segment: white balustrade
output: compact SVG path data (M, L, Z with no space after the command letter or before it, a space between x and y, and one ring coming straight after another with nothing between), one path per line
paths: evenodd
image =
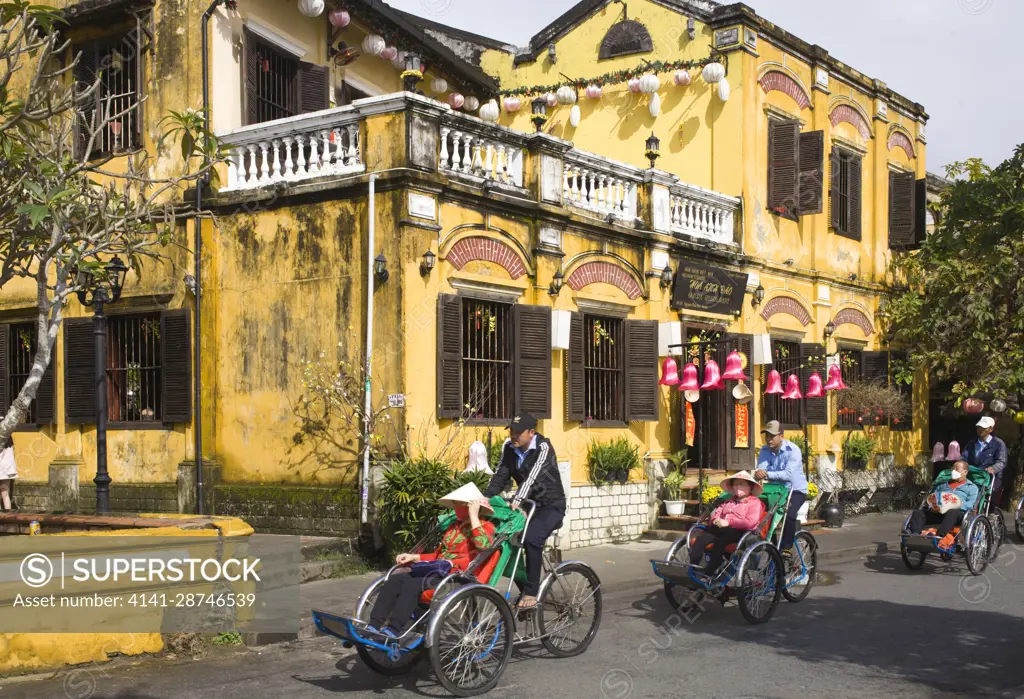
M685 186L671 192L670 201L671 228L673 232L728 245L735 245L734 226L734 216L739 210L739 200L702 188Z
M472 131L460 129L458 125L441 125L440 132L439 170L450 175L466 176L518 187L523 187L523 167L524 151L522 147L502 140L503 133L498 127L494 127L495 135L484 135L477 125L466 119L468 128L476 127Z
M637 192L639 181L627 173L616 173L617 169L596 167L588 163L572 161L567 158L564 166L563 179L563 197L565 204L597 213L605 217L610 215L622 219L634 219L637 214ZM587 160L594 160L593 155Z

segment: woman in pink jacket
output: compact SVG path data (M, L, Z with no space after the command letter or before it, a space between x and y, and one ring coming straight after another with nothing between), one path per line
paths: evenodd
M709 562L702 572L710 576L715 575L723 560L725 547L729 544L739 542L743 535L757 526L765 512L765 506L757 496L762 492L763 488L746 470L720 482L722 489L732 493L732 497L713 511L710 518L710 525L698 535L690 551L690 562L694 565L699 564L708 545L712 545Z

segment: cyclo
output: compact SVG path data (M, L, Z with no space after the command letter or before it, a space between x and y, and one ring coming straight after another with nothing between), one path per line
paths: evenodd
M557 657L572 657L584 652L596 636L601 621L602 601L599 578L589 565L577 561L555 562L547 550L544 554L542 580L536 609L515 612L509 602L513 581L521 585L526 580L525 553L521 541L534 512L535 502L523 500L529 513L511 509L499 495L489 499L494 513L488 517L496 526L493 547L479 553L465 572L453 572L422 594L412 625L397 639L373 630L368 623L371 610L383 583L400 566L396 566L366 589L357 602L354 616L349 617L313 609L315 626L323 633L340 638L346 647L355 647L361 659L375 672L388 676L398 676L412 669L426 654L435 674L444 689L458 696L474 696L491 690L499 681L516 646L538 640L548 652ZM433 529L411 551L415 553L430 550L444 530L456 520L454 512L442 513ZM504 594L496 588L505 576L510 580Z
M758 497L765 503L766 511L756 528L746 533L738 543L726 546L726 556L721 573L709 580L703 579L690 563L690 549L701 531L708 526L712 511L732 496L725 492L703 511L698 521L686 534L671 545L665 560L652 560L654 573L664 580L664 589L669 602L674 608L687 613L698 607L708 597L717 599L723 604L735 595L742 615L753 625L770 619L778 604L780 595L792 602L799 602L807 596L814 582L817 558L817 544L810 532L798 531L794 539L795 554L789 571L784 571L784 562L778 548L790 499L790 489L782 484L766 483Z
M974 575L980 575L987 566L988 562L996 558L1005 532L1002 512L992 504L993 496L992 486L996 476L980 468L970 467L966 477L979 487L980 494L975 506L965 516L961 525L953 528L950 532L956 537L952 549L944 551L938 545L939 540L937 536L922 534L911 534L907 531L910 521L910 514L905 521L901 535L901 555L906 566L912 570L921 569L929 553L938 553L943 561L951 561L956 554L964 553L969 571ZM953 470L947 469L940 473L933 483L932 490L949 480ZM919 507L924 507L927 502L926 496Z

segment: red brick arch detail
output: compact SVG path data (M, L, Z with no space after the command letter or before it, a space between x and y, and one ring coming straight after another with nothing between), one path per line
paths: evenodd
M916 157L913 144L909 137L901 131L897 130L892 132L888 139L887 148L891 150L898 147L903 149L906 153L908 157L912 159Z
M873 332L873 326L871 320L862 311L852 308L848 308L839 311L834 317L833 322L837 327L846 324L851 324L859 327L866 337L870 336Z
M780 91L790 96L802 109L810 107L810 99L797 82L790 76L780 71L771 70L764 74L760 79L759 83L765 93L772 91Z
M854 126L865 140L871 140L871 130L869 125L861 113L853 107L847 104L839 104L830 114L830 123L835 126L842 122L848 123Z
M761 315L764 320L768 320L773 316L777 314L787 314L792 316L798 320L803 326L807 326L811 321L811 315L797 299L787 296L777 296L768 301L762 310Z
M518 279L526 274L527 270L520 257L511 246L496 239L478 236L473 236L460 239L454 244L446 256L446 260L457 269L461 270L468 262L477 260L491 262L497 264L505 269L512 279Z
M571 273L566 282L573 290L578 291L588 285L601 282L613 285L621 290L632 300L642 295L643 291L641 287L632 275L622 268L612 263L595 261L583 264Z

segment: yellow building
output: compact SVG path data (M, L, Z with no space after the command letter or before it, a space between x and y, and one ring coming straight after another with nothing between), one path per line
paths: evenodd
M685 401L674 387L658 386L659 364L698 337L700 361L743 350L755 400L738 406L730 391L704 391L693 405L691 465L713 470L753 468L760 425L774 416L795 432L806 430L817 467L834 466L849 426L835 411L834 398L784 401L762 394L769 369L796 376L805 392L809 374L838 361L846 378L886 378L890 353L878 330L878 300L893 251L912 247L924 231L925 113L923 107L759 17L747 6L673 0L579 3L519 49L395 11L380 1L355 0L307 18L293 4L257 0L213 11L209 37L213 129L234 148L203 228L201 404L207 483L217 514L239 514L268 530L351 532L357 467L326 468L308 441L296 440L305 364L321 355L360 361L365 345L371 277L373 401L387 405L397 434L428 453L450 439L458 461L471 441L501 428L518 410L536 413L572 488L568 531L574 544L637 534L652 525L665 458L687 442ZM174 253L164 267L129 288L110 320L126 350L109 364L123 392L111 405L110 461L114 504L188 507L195 473L188 332L194 296L183 279L191 253ZM59 341L51 398L38 402L33 425L15 435L23 493L47 504L45 483L76 472L83 501L95 462L94 431L69 385L86 342L74 334L92 320L69 321ZM159 1L145 17L153 36L128 87L147 96L137 144L152 149L163 109L201 106L199 17ZM591 442L628 438L646 466L612 491L591 489L586 459ZM913 420L883 430L875 467L916 465L923 457L927 391L915 384ZM75 18L81 41L118 39L98 31L128 17L135 4L91 0ZM4 291L0 303L15 348L19 319L29 319L31 294ZM414 92L403 91L403 72L424 70ZM652 134L661 143L653 168L646 152ZM10 349L9 380L16 389L15 350ZM182 241L191 240L191 221L181 224ZM388 274L371 275L374 257ZM71 304L70 318L90 315Z

